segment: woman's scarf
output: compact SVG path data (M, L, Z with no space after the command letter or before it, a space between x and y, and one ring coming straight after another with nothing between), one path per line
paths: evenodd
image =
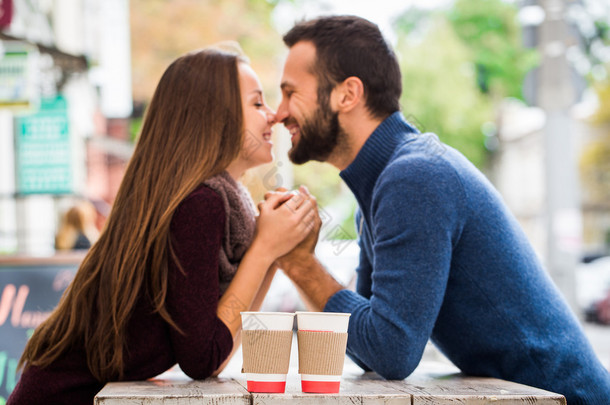
M256 213L253 201L247 189L240 183L234 180L227 172L223 172L205 181L204 184L219 194L222 199L226 217L225 228L219 260L219 271L220 293L224 294L235 274L243 256L252 243L255 229L255 219Z

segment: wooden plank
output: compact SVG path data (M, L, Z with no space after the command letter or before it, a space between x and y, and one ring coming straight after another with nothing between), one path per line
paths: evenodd
M354 377L342 378L341 387L339 394L311 394L302 392L298 375L289 375L287 381L286 392L282 394L266 394L252 393L252 405L374 405L411 405L412 401L411 395L395 388L385 380L371 380L364 378ZM245 387L246 381L241 378L237 380Z
M565 399L560 395L524 385L491 378L468 377L458 373L456 367L428 364L424 367L419 367L413 375L402 381L391 381L385 380L375 373L364 373L359 369L347 367L342 378L341 389L338 394L309 394L301 392L300 377L294 368L288 375L286 392L282 394L251 394L246 391L245 375L238 373L220 378L201 381L192 381L180 371L167 372L152 380L136 382L110 383L97 395L95 405L183 405L187 404L226 405L420 405L436 404L445 405L465 404L470 405L493 404L520 404L565 405Z
M144 381L108 383L95 397L94 405L196 405L251 405L251 395L238 383L231 379L221 378L212 378L201 381L196 381L188 379L155 379Z
M403 381L391 381L392 387L402 390L413 395L413 405L443 404L447 405L464 404L473 405L492 404L526 404L549 405L565 405L567 400L561 395L525 385L493 378L471 377L456 373L448 374L431 373L427 374L417 373Z

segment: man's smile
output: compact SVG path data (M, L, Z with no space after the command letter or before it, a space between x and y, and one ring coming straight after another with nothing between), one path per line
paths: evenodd
M300 134L300 126L297 124L293 124L286 125L286 128L289 132L291 136L291 140L294 142L296 136Z

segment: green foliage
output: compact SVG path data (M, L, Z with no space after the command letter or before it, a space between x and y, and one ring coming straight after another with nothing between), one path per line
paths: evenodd
M264 3L265 3L269 6L275 7L276 6L280 3L294 3L297 1L295 0L264 0ZM258 5L263 2L262 0L248 0L250 4Z
M503 98L508 97L522 98L522 84L526 73L538 64L539 60L538 55L535 51L526 49L522 46L521 29L517 21L517 11L514 6L498 0L457 0L448 17L456 33L463 43L472 51L473 61L476 67L477 83L483 93L491 93Z
M130 127L130 142L135 143L139 136L140 132L143 123L143 119L144 118L141 117L137 118L132 118L129 125Z
M294 181L295 185L305 184L314 195L316 195L318 205L322 207L329 205L333 201L335 197L341 193L341 184L337 181L338 177L338 170L329 164L312 161L303 165L294 165Z
M396 32L399 37L404 37L417 32L417 31L422 29L422 23L426 22L428 18L432 15L432 12L414 7L412 7L407 10L394 21L394 28Z
M486 159L486 151L481 126L488 121L493 121L493 105L491 99L480 92L476 83L471 51L463 44L442 16L436 16L430 20L425 35L414 40L408 37L400 39L397 48L403 76L403 95L401 101L405 116L424 131L437 133L442 141L458 149L477 166L483 166Z
M322 210L335 212L334 216L331 220L329 229L333 228L337 225L341 226L342 232L334 236L349 236L350 239L356 239L356 233L354 219L354 213L356 205L354 197L339 180L339 170L328 164L313 161L303 165L294 165L294 185L306 184L311 193L316 196L318 205Z
M578 13L574 20L575 26L580 30L580 38L583 44L581 57L588 62L583 65L589 67L581 72L587 79L599 102L597 109L590 120L595 124L610 123L610 62L607 55L610 51L610 10L610 4L602 0L591 0L587 2L590 8L585 7L582 13ZM597 13L592 12L597 8ZM605 10L605 13L600 10Z
M586 201L599 206L605 206L610 199L610 176L607 175L610 173L610 136L604 136L589 142L583 147L580 156L579 165L581 181Z
M521 44L521 29L516 20L516 8L499 0L457 0L451 9L444 13L427 12L412 8L396 20L395 25L399 39L397 49L403 75L403 96L401 100L406 117L414 121L421 130L437 133L442 141L458 149L477 166L481 167L485 165L488 152L485 146L485 137L481 129L484 124L495 121L494 109L501 100L507 97L522 98L522 86L525 75L538 63L538 54L534 51L525 49Z

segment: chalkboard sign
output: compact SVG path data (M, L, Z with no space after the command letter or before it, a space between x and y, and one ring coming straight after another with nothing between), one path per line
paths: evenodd
M17 369L17 364L28 338L36 327L47 317L57 304L63 292L69 284L74 276L78 267L78 261L74 263L62 264L53 263L23 264L8 265L0 263L0 405L3 405L14 388L19 376Z

